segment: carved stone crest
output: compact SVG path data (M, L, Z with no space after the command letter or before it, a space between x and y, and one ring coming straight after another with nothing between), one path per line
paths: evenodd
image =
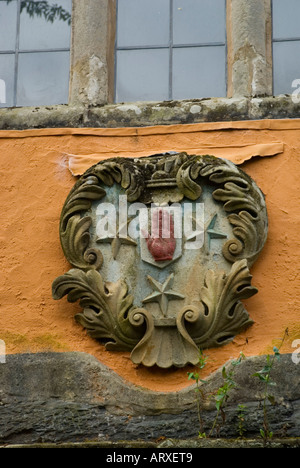
M103 342L108 350L129 350L133 363L166 368L173 366L181 367L198 362L199 349L224 345L253 323L241 301L254 295L258 290L251 285L250 269L265 244L268 228L267 213L263 194L251 178L231 162L211 156L188 155L184 153L170 153L138 159L118 158L101 162L91 167L75 184L63 206L60 223L61 248L73 268L53 282L53 298L60 299L66 295L69 302L79 301L83 311L74 317L92 337Z

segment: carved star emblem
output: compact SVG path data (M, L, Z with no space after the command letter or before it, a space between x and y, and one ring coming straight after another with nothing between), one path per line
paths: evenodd
M215 214L212 218L208 225L206 229L206 231L208 238L208 249L210 249L211 238L212 239L220 239L227 238L227 236L226 234L215 230L215 226L217 218L217 214Z
M195 225L196 229L196 230L192 232L189 236L185 237L187 242L196 240L198 236L203 236L205 230L204 226L195 219L195 217L193 217L191 218Z
M166 280L163 284L159 282L150 276L147 277L151 285L154 290L154 292L148 296L142 301L143 303L158 302L163 315L166 316L168 308L168 304L169 300L181 299L185 299L185 296L171 289L173 283L174 277L173 272Z
M128 219L127 223L126 223L120 227L115 237L111 237L109 236L102 238L97 238L96 241L98 243L111 243L112 254L114 259L115 260L122 244L124 244L136 246L138 244L129 236L120 236L120 233L124 232L124 229L127 224L127 228L132 219ZM127 229L126 232L127 234Z
M215 226L217 219L217 213L215 213L211 219L206 223L205 227L204 227L193 218L193 219L196 224L196 231L195 231L188 237L186 239L187 242L191 241L195 241L197 237L204 234L207 240L203 243L207 243L207 247L209 251L210 250L211 240L214 239L220 239L227 238L227 234L224 233L219 231L215 230Z

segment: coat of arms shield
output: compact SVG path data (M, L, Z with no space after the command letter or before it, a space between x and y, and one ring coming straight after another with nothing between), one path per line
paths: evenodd
M150 367L156 365L162 368L179 367L198 363L199 349L221 346L232 340L234 336L253 323L241 301L258 292L251 284L250 269L265 244L268 228L267 213L263 194L252 179L230 161L206 155L189 155L185 153L167 153L138 159L118 158L100 162L89 169L76 183L63 206L60 223L60 236L62 248L73 269L53 281L53 298L59 299L66 295L70 302L80 301L83 311L75 317L92 337L104 343L108 350L130 350L132 362Z

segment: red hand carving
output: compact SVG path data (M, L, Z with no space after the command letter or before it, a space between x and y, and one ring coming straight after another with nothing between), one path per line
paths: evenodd
M148 249L156 262L163 261L172 260L176 246L176 240L174 237L174 223L173 216L166 210L160 209L158 213L153 211L152 220L152 231L151 236L146 239Z

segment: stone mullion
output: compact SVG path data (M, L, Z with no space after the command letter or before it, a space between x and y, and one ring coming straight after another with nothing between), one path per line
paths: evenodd
M228 61L228 97L251 96L265 96L272 95L272 51L271 24L271 0L227 0L227 39Z
M93 106L102 105L112 101L113 97L114 54L115 16L116 4L115 0L87 0L83 2L82 0L73 0L72 23L71 53L69 105Z

